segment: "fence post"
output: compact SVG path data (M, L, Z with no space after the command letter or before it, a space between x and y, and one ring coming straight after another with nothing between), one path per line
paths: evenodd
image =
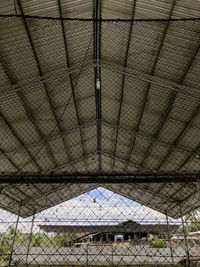
M13 252L14 247L15 239L17 232L17 231L19 220L21 210L22 202L21 203L20 201L19 208L16 224L14 234L13 241L11 247L11 251L9 259L9 263L8 266L10 266L11 265Z
M114 248L113 243L112 245L112 265L114 265L114 261L113 257L114 251L113 252Z
M180 204L180 210L182 225L183 225L184 239L185 243L186 251L187 256L188 266L190 266L190 259L189 250L187 242L187 238L185 228L184 219L183 221L183 216L181 206Z
M165 212L167 222L167 226L168 238L170 246L171 257L172 259L172 264L174 264L173 250L171 240L169 229L169 220L167 210Z
M29 240L27 251L26 260L26 266L28 266L28 262L27 264L28 261L28 258L30 247L31 242L32 238L33 227L34 223L35 215L35 210L32 217L31 228L31 230Z
M87 252L86 250L87 255L86 262L88 267L88 243L86 246L87 248Z

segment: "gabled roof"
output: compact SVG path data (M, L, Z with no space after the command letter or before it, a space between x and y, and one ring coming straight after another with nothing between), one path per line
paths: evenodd
M156 173L160 171L183 174L187 172L196 173L200 171L199 157L200 145L199 116L200 49L200 3L196 0L186 1L144 0L126 1L102 0L98 2L88 1L59 1L47 0L43 1L31 0L11 1L3 0L0 4L0 30L1 34L0 51L0 133L1 137L0 150L0 173L35 173L96 173ZM108 184L103 186L162 212L168 210L171 217L180 217L180 203L183 214L200 205L195 183L184 185L180 183L172 184L126 184L120 185ZM23 204L21 215L25 217L54 205L98 186L94 185L59 184L37 185L2 184L1 207L17 214L21 200ZM76 16L77 19L62 19ZM29 16L44 16L39 18Z
M125 233L136 232L157 233L161 233L175 232L179 226L179 225L156 224L141 224L134 222L130 223L129 221L128 225L124 224L110 225L39 225L40 229L44 230L46 232L65 233L63 232L74 233L98 233L96 232L105 233Z

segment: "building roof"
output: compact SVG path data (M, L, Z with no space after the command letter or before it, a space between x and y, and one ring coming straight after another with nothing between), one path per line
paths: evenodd
M173 237L177 237L186 235L189 236L200 236L200 231L195 231L197 232L189 232L185 234L183 233L177 233L173 234Z
M184 240L185 236L188 240L189 239L195 240L193 239L198 240L200 241L200 231L196 231L198 232L190 232L185 234L183 233L177 233L173 234L171 239L174 240Z
M8 173L12 176L25 173L67 173L71 174L82 173L124 173L155 174L162 171L168 174L178 173L183 174L187 172L198 173L200 169L199 158L200 133L199 129L200 111L199 101L200 63L199 53L200 41L199 37L200 29L200 2L196 0L185 1L155 0L116 1L112 0L101 0L97 6L94 1L82 0L77 1L35 0L8 1L2 0L0 4L0 29L1 33L0 54L0 78L1 82L0 101L0 132L1 136L0 151L0 174ZM60 184L37 185L29 184L2 184L0 199L1 207L17 214L22 201L21 216L26 217L99 186L100 184L87 184L77 185L72 183L68 185ZM176 218L180 216L180 202L183 214L199 206L198 194L195 184L169 183L158 184L105 184L106 188L162 212L168 211L169 215ZM80 19L68 20L59 20L54 18L73 18ZM101 21L97 19L119 19L116 21Z
M99 232L106 233L121 233L140 232L153 233L157 234L162 233L175 232L179 226L180 225L154 224L140 224L136 222L132 221L131 224L129 220L129 222L124 224L120 223L115 225L39 225L40 229L44 230L46 232L51 232L62 233L66 232L71 233L95 233Z

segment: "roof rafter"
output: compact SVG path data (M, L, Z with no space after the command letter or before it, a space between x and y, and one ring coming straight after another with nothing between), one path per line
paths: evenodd
M174 141L172 145L176 145L179 141L182 136L186 133L197 114L199 114L200 110L200 105L198 105L191 117L185 125L183 129L179 134ZM181 84L183 83L184 79L190 68L195 58L199 51L200 47L200 38L199 41L188 63L181 77L180 78L178 83ZM177 95L178 91L177 93L173 94L171 98L163 121L161 125L163 126L170 112ZM168 151L168 152L164 158L162 160L157 168L158 171L170 155L172 151ZM189 156L188 159L190 158ZM185 164L187 161L184 163Z
M101 17L101 0L93 0L93 20L94 18L93 26L94 50L93 57L96 64L94 67L94 79L95 89L96 105L96 109L97 129L97 145L98 157L99 165L98 167L100 172L102 169L101 148L101 140L102 136L101 131L102 126L101 105L101 69L99 64L101 56L101 22L97 21L102 18Z
M138 164L131 161L126 162L128 161L127 160L123 158L117 156L115 155L114 157L114 154L110 153L107 152L102 150L102 155L106 156L112 159L113 161L115 157L115 161L116 160L125 164L127 163L131 166L137 169L141 169L139 165ZM146 171L152 171L151 169L144 167L143 166L143 170Z
M170 21L168 20L165 25L162 35L159 47L156 54L151 72L152 77L153 76L155 71L158 60L164 43L169 24ZM151 83L148 83L147 86L143 104L142 108L140 112L139 119L137 124L136 131L138 131L141 123L146 106L149 93L151 85ZM128 159L129 160L134 149L135 143L137 137L133 137L130 148ZM150 152L153 145L152 143L147 150L146 154L145 154L144 158L140 164L141 166L142 167L146 160ZM176 0L173 0L171 4L171 8L169 14L168 19L170 19L172 14L173 10ZM154 135L154 138L157 138L161 129L162 126L159 128ZM128 165L126 165L125 169L127 169Z
M135 13L136 4L136 0L132 0L132 10L131 19L129 31L128 36L128 40L126 48L125 58L124 63L124 68L128 67L127 66L128 57L130 45L132 33L133 27L133 21ZM120 104L119 109L117 122L116 137L114 143L114 157L116 153L116 152L118 137L118 129L120 122L121 112L123 100L124 93L125 79L125 74L123 74L122 79L122 85L121 89ZM115 156L113 159L113 170L114 172L115 164Z
M128 67L124 68L123 66L119 64L115 64L112 62L105 60L101 60L100 63L101 68L108 69L120 74L123 74L128 77L142 81L160 86L160 89L177 92L200 99L200 96L198 88L193 88L193 87L181 84L178 83L165 78L145 73L145 72L138 71L137 69Z
M64 136L70 135L76 132L77 131L79 131L79 127L75 127L67 131L63 131L62 134L55 134L53 135L48 139L49 141L54 140L59 137L61 136L66 137ZM20 146L21 147L16 148L12 150L2 152L2 155L0 155L0 160L1 158L1 156L10 156L15 153L18 153L24 148ZM33 148L42 144L45 140L45 138L44 138L39 141L41 142L34 142L26 145L26 148L29 149ZM82 130L83 129L86 129L90 127L95 125L96 124L96 120L94 121L92 121L84 125L81 125Z
M128 129L124 127L119 126L118 129L119 130L123 131L125 133L131 134L135 136L139 136L144 139L151 143L156 143L162 145L163 147L167 147L170 151L174 151L181 152L186 154L191 153L193 152L194 155L198 153L200 151L194 152L192 151L186 148L187 147L176 146L176 145L174 146L168 143L166 143L158 139L154 139L152 136L144 134L141 132L137 132L134 130ZM116 125L110 123L104 120L102 120L102 124L105 126L109 127L113 129L115 129L117 128Z
M25 150L30 158L31 161L38 170L41 171L41 167L40 166L37 162L34 157L30 152L21 138L20 138L15 130L4 115L3 114L0 110L0 118L5 125L6 125L13 135L19 142L21 145Z
M28 118L32 124L37 133L41 140L45 138L44 134L42 132L38 126L33 114L32 113L26 102L22 93L20 90L20 87L18 86L15 91L16 91L17 96L19 97L20 101L22 104ZM14 86L16 86L17 83L16 82L11 75L6 64L4 59L3 58L2 54L0 54L0 58L2 65L4 68L6 74L9 79L11 84ZM47 142L45 145L45 147L47 152L51 160L53 159L52 153L48 144ZM27 144L26 147L27 149Z
M73 97L73 101L75 109L76 115L77 120L79 128L80 136L82 147L82 152L83 156L85 155L85 151L84 144L83 135L81 127L81 123L79 115L78 107L76 99L75 88L73 82L73 78L72 74L69 73L70 82L72 95ZM61 0L57 0L58 2L59 13L61 20L61 24L63 36L64 45L65 49L66 63L69 70L71 66L71 64L70 66L69 51L67 41L67 39L66 34L64 21L62 20L63 16L62 11ZM85 161L86 170L87 169L87 165ZM82 69L82 67L80 71L81 73Z
M88 153L83 156L77 158L72 160L71 162L67 161L66 163L63 163L57 167L52 169L49 169L50 173L51 171L52 173L57 171L59 167L59 170L66 168L66 167L72 165L70 164L75 164L80 162L82 161L85 165L85 161L91 157L96 156L97 152L96 151L92 153Z
M43 84L48 101L54 118L55 118L56 124L61 134L62 130L60 123L60 120L58 119L54 108L53 105L46 83L43 79L43 74L39 61L34 45L29 28L25 16L24 18L24 13L23 8L21 2L21 0L18 0L18 2L20 9L21 13L23 16L23 20L26 32L31 46L32 51L34 55L40 78L43 82ZM50 153L52 160L55 166L58 166L55 157L53 153ZM66 153L69 157L66 142L62 136L62 139Z
M167 143L164 142L158 139L156 139L156 143L160 144L161 146L166 147L170 150L180 152L186 154L190 153L194 155L198 154L200 150L199 148L196 152L190 150L185 147L177 146L171 146L171 144ZM133 132L135 136L139 136L145 140L149 141L150 142L154 142L154 139L150 136L139 132L133 131L124 127L119 126L118 129L124 132L124 133L133 134ZM0 159L5 156L11 157L13 153L18 153L24 148L20 146L21 147L12 150L6 151L2 150L2 154L0 155ZM30 149L40 145L46 139L41 139L41 141L39 142L35 142L28 144L26 144L27 149L31 148ZM79 131L79 127L74 127L76 128L73 128L68 131L63 131L61 135L66 136L76 132L77 131ZM112 129L116 129L116 125L110 123L104 120L102 120L102 125L108 127ZM82 129L86 129L96 124L96 120L95 120L83 125L82 123L81 127ZM53 134L49 139L49 141L53 140L60 136L60 134Z

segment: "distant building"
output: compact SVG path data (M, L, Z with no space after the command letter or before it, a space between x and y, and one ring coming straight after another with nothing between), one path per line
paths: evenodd
M140 224L131 220L115 225L40 225L39 227L46 232L67 233L82 233L82 235L73 240L73 243L92 242L97 244L102 243L114 243L131 242L136 244L146 242L150 236L159 238L163 238L167 236L172 233L176 232L178 225L156 224Z
M187 243L188 246L200 246L200 231L196 231L198 232L192 232L186 233L184 236L184 233L177 233L173 234L172 238L171 239L172 242L174 246L178 247L179 246L184 246L187 241Z

